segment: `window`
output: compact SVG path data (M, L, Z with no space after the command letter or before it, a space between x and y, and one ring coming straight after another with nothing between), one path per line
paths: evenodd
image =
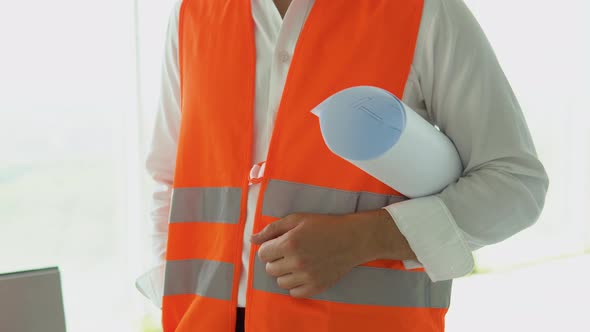
M48 266L59 266L61 270L68 329L72 331L136 331L140 317L140 297L133 288L133 273L136 268L128 238L136 220L136 180L129 175L137 173L137 141L134 30L133 1L113 1L62 0L48 1L33 0L0 2L0 38L2 45L0 56L0 233L0 271L4 272Z
M500 244L484 248L478 252L478 269L487 270L532 263L546 259L578 254L590 249L590 227L587 222L586 202L590 201L590 192L587 188L590 183L589 168L590 135L584 118L589 106L585 96L590 89L590 40L588 33L590 26L586 17L590 10L590 3L580 0L566 0L558 4L531 0L519 1L502 0L498 1L466 0L469 6L485 31L519 100L534 139L538 153L546 168L551 182L544 211L539 221L535 226Z

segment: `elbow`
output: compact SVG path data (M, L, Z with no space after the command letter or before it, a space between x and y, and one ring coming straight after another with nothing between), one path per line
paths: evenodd
M512 227L508 227L503 237L508 238L535 225L541 217L545 203L547 193L549 186L549 179L547 174L542 167L534 176L526 176L520 175L519 180L521 183L519 194L513 196L514 201L510 205L514 218L508 217L508 220L512 219Z
M457 213L457 223L464 232L469 235L470 243L481 247L501 242L536 224L542 213L549 185L549 177L540 162L534 167L523 168L510 172L505 169L489 168L480 170L477 175L472 175L473 179L481 184L486 183L487 190L470 190L470 198L482 203L481 209L466 209L456 208L455 211L469 211L465 214ZM470 222L477 219L481 222ZM450 207L456 207L456 203Z
M530 211L528 214L528 220L524 220L525 228L533 226L539 219L543 210L549 186L549 178L545 169L544 169L541 164L537 175L524 181L530 195L531 203L527 204L530 206ZM526 202L522 203L526 205Z
M512 219L510 226L506 225L505 233L496 240L491 242L500 242L534 226L538 221L542 214L549 185L549 179L544 169L543 169L534 176L519 176L520 180L524 187L520 195L513 197L514 201L511 208L516 218L507 218L508 220Z
M549 177L541 161L536 156L525 162L518 160L512 160L511 165L502 165L506 168L497 171L503 176L506 184L513 182L505 187L508 188L506 198L510 197L513 201L507 204L512 211L514 218L510 218L510 213L508 213L508 219L512 219L513 227L511 231L512 235L535 225L541 216L544 207L549 185Z

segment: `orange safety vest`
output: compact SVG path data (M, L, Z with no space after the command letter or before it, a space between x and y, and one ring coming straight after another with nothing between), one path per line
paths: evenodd
M163 306L163 331L233 332L235 328L238 287L241 263L242 239L245 223L249 172L252 166L253 117L256 53L250 0L183 0L179 19L179 50L182 115L170 218ZM271 223L292 213L344 214L377 209L404 199L399 193L330 152L323 141L317 118L309 111L329 96L343 89L360 85L378 86L402 97L411 66L422 13L423 0L316 0L299 38L293 57L272 135L254 221L254 233ZM406 270L400 261L374 261L355 268L332 288L310 299L294 299L277 286L275 278L268 276L256 253L259 246L253 245L250 258L245 327L250 332L442 331L450 297L450 282L432 283L423 270Z

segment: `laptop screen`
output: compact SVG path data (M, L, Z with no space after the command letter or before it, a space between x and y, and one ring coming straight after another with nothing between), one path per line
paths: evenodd
M25 271L6 274L0 274L0 331L29 332L66 332L59 268L54 267L45 269Z

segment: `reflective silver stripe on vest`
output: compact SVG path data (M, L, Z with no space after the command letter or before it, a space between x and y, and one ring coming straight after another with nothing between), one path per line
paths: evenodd
M233 274L234 270L233 264L208 260L175 260L166 262L166 269L164 287L164 295L172 295L195 294L205 297L213 298L223 300L231 300Z
M402 307L439 308L448 308L450 303L451 287L452 281L445 281L432 283L425 272L405 271L361 266L355 268L341 279L338 283L331 288L311 298L313 299L360 305L372 305ZM257 256L254 266L253 288L259 290L272 293L288 295L288 291L278 287L276 280L265 272L265 265Z
M402 196L383 195L374 193L346 191L329 188L277 180L270 180L265 192L262 214L266 216L281 218L293 213L345 214L362 211L375 210L406 199Z
M238 224L240 216L241 196L241 188L227 187L199 187L195 188L177 188L173 190L171 204L170 223L189 222L210 222L234 224Z

